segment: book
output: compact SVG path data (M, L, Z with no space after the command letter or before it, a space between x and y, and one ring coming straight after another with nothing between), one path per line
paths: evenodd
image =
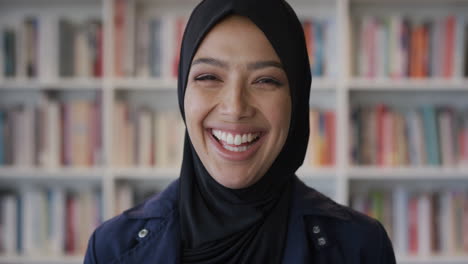
M309 120L310 124L309 129L310 133L306 158L308 164L315 167L332 166L335 164L336 132L335 124L336 120L334 111L317 109L311 109L309 112Z
M59 40L58 38L59 44L59 70L58 72L60 77L72 77L75 71L75 67L74 63L75 59L75 31L76 29L72 22L67 19L63 18L58 21L59 33Z
M440 165L440 161L439 134L436 118L436 111L434 107L429 105L426 105L421 108L425 133L426 133L425 143L427 150L427 164L436 166Z
M464 68L463 75L464 77L468 77L468 22L465 26L464 31L464 37L465 35L464 44Z
M0 215L2 219L0 220L1 226L1 231L0 244L2 245L1 249L1 253L8 255L12 255L16 253L17 245L17 236L16 232L18 223L18 220L16 212L16 206L17 200L14 194L7 194L0 198L0 207L2 211Z
M398 185L394 186L386 186L382 188L374 186L362 187L351 195L351 207L380 221L390 235L396 254L401 255L411 255L425 257L429 257L433 255L462 255L468 253L466 246L467 242L466 231L468 216L467 210L468 190L455 186L451 187L435 188L425 186L409 185Z
M455 41L455 37L456 39L455 33L456 21L455 16L451 15L446 18L445 23L445 39L444 46L443 67L443 77L447 78L452 77L454 69L454 63Z
M5 63L4 64L4 76L7 77L14 77L16 76L17 60L17 53L16 49L17 43L16 45L17 40L15 31L11 28L5 28L3 32L3 45L4 51L3 51Z
M452 14L445 16L421 17L411 17L398 14L379 16L365 14L359 18L357 25L359 34L357 39L358 51L356 67L358 76L368 78L419 78L440 77L452 79L459 78L464 75L465 55L465 35L466 19L462 16Z
M37 18L33 17L27 17L24 21L23 28L24 26L24 37L25 35L24 42L26 43L24 52L25 52L25 60L26 73L27 77L37 77L38 71L38 49L39 49L38 45L40 45L38 41L39 39L38 35L39 27L39 22Z
M0 166L6 164L5 151L6 153L6 136L5 132L6 128L6 114L4 110L0 109Z
M100 20L92 18L84 21L76 22L64 18L59 19L59 35L58 39L59 53L58 73L59 77L101 77L103 69L103 37L102 24Z

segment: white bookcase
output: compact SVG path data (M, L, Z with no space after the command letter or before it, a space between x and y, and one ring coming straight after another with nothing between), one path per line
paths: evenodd
M461 78L452 80L438 79L366 79L355 77L354 70L356 52L353 44L356 34L353 30L354 17L367 12L378 15L396 12L407 14L446 14L454 12L468 14L468 1L461 0L289 0L291 4L301 18L317 17L322 18L332 18L336 24L336 60L337 76L332 78L313 78L310 103L312 107L334 109L336 114L336 166L329 168L314 168L304 165L297 173L306 183L329 195L341 204L348 204L354 188L399 184L411 186L426 185L460 185L468 187L468 167L444 168L435 167L397 168L365 167L352 165L349 158L350 132L349 116L351 107L357 102L367 102L374 103L382 101L399 104L411 104L415 102L444 102L468 107L468 80ZM0 168L0 188L19 188L24 185L61 185L72 186L81 184L100 187L103 194L103 215L106 220L115 215L115 204L116 186L122 182L131 182L135 186L149 185L159 190L178 177L179 168L118 168L112 165L114 103L118 94L131 94L132 98L143 100L150 94L156 104L178 111L176 91L177 81L170 78L115 77L114 72L114 0L0 0L0 30L9 23L19 21L28 15L35 15L51 28L60 16L78 20L93 17L102 19L104 37L103 78L59 78L55 71L57 67L57 35L50 32L41 32L39 40L47 44L42 44L39 53L40 68L38 77L33 79L23 78L8 79L0 75L0 106L15 100L27 102L45 91L54 90L73 97L82 94L100 94L102 109L103 162L95 168L40 168L6 167ZM128 0L137 12L146 12L152 14L188 14L199 0ZM82 256L0 256L0 263L82 263ZM468 263L468 256L407 256L397 253L398 263L435 263L439 264Z

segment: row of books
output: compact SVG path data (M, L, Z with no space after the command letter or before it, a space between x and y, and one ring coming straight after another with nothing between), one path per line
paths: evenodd
M185 127L180 115L177 111L155 111L149 107L139 106L134 107L123 101L117 101L115 107L113 129L115 132L113 140L113 161L114 165L124 167L131 167L135 166L144 167L179 167L181 163L184 140Z
M114 42L115 61L114 68L116 76L131 76L144 77L167 78L177 78L179 54L182 37L188 17L168 14L161 16L155 16L143 14L135 15L135 6L131 1L123 0L115 0L114 27Z
M385 104L379 104L375 106L358 106L353 109L351 115L352 136L351 141L351 154L352 162L357 165L398 166L423 166L428 165L454 167L468 165L468 110L458 110L449 106L425 105L408 110L394 109Z
M402 186L398 186L391 190L372 189L364 192L354 194L351 201L353 208L379 220L383 224L392 240L395 250L398 254L427 256L432 255L451 255L468 254L468 190L463 188L430 190L410 190Z
M95 19L78 23L64 18L59 20L59 77L101 77L103 73L103 31L101 21Z
M90 19L83 22L72 21L64 18L59 19L57 24L51 26L47 23L41 24L41 19L37 17L27 17L20 26L5 26L0 35L0 77L11 78L25 78L46 77L38 75L53 75L48 77L101 77L103 70L103 31L101 21L96 19ZM50 60L57 60L57 63L50 62Z
M303 19L302 24L306 41L311 69L312 76L332 78L337 76L337 66L336 62L337 46L337 42L336 37L337 33L335 20L331 19L320 19L315 18L311 19Z
M49 255L84 255L88 240L92 232L102 221L102 199L101 192L90 188L77 189L73 190L62 187L41 188L37 187L23 187L17 192L4 192L0 194L0 255L28 255L32 256Z
M357 75L366 78L425 78L429 77L442 78L459 78L468 76L468 26L464 17L453 15L423 19L413 19L399 15L394 15L386 17L378 17L370 15L365 15L360 20L357 31L359 38L357 47Z
M38 19L35 17L26 17L21 24L14 27L6 27L2 30L0 38L0 74L6 77L14 77L18 76L27 77L36 77L38 73L38 45L37 47L38 40L39 28Z
M102 163L102 137L101 106L99 101L77 100L60 102L59 100L44 95L37 105L20 105L0 108L0 166L37 167L52 168L62 166L87 167Z
M335 112L331 110L323 110L315 108L311 109L309 114L310 124L310 129L309 140L305 164L314 167L327 167L335 165L336 131L336 121Z

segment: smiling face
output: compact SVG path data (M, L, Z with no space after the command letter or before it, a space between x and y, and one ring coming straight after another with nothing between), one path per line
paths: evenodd
M223 186L233 189L245 188L258 181L267 171L280 152L288 135L291 111L291 100L287 76L275 51L261 30L247 18L236 16L230 16L218 24L206 35L193 59L188 79L184 102L187 129L192 143L203 164L212 177Z

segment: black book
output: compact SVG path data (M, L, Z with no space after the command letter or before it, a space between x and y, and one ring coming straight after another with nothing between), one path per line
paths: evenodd
M468 77L468 23L466 26L465 24L465 29L464 50L465 55L464 58L464 76L467 77Z
M60 19L59 24L59 77L70 77L74 76L74 60L75 62L74 54L75 46L74 48L75 42L75 28L73 24L69 21L65 19Z
M4 37L4 50L5 58L4 56L5 62L5 71L4 73L5 77L14 77L16 74L16 35L14 31L10 29L6 29L3 33Z

